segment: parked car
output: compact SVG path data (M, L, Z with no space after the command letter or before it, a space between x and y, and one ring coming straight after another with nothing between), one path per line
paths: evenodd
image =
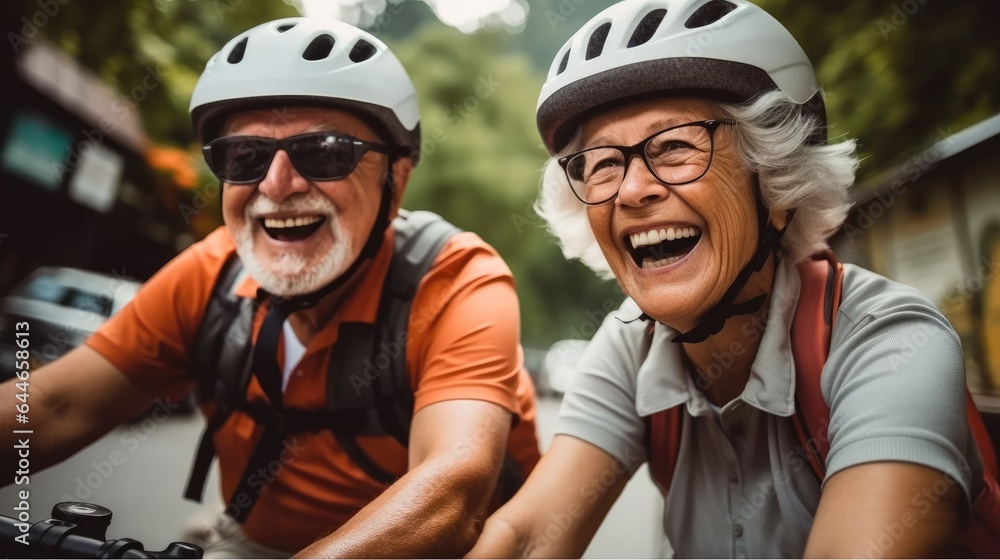
M0 381L13 377L13 367L17 350L16 342L17 323L28 323L30 367L32 371L58 358L82 344L109 318L118 312L130 302L142 284L124 274L109 274L69 267L45 266L32 272L14 287L0 302L0 363L5 365L0 371ZM194 395L189 395L180 402L177 412L188 414L195 410ZM154 405L134 418L133 422L140 421L158 405Z
M124 277L73 268L48 266L37 269L15 286L11 292L0 301L0 363L13 365L17 347L15 341L17 323L27 323L28 329L30 364L33 369L53 361L84 342L105 321L124 307L133 297L142 283ZM3 380L11 377L13 373L9 366L2 369Z

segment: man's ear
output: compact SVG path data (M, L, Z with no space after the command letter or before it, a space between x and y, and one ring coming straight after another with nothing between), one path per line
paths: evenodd
M394 191L392 203L390 210L390 216L395 218L401 205L401 202L413 168L413 161L408 157L403 157L398 159L393 163L392 168L394 187Z

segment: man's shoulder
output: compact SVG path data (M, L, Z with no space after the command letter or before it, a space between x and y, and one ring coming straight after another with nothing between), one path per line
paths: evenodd
M169 263L159 273L181 273L189 276L214 278L223 265L235 251L235 244L230 234L225 226L221 226L201 240L194 243L183 250Z
M511 277L512 273L504 260L496 250L475 233L470 231L460 231L452 236L442 247L436 257L433 265L427 275L427 280L443 280L452 282L456 281L477 279L485 276L490 277Z
M178 305L178 300L192 298L199 303L191 310L200 309L225 263L235 251L235 244L223 225L201 240L184 249L151 278L137 296L138 302L158 305L163 304ZM154 296L152 302L145 291Z
M222 261L226 260L229 256L235 252L235 243L228 229L224 226L220 226L204 238L188 247L184 252L192 252L204 258Z

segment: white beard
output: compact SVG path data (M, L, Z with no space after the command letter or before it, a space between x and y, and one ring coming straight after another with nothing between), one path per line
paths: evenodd
M244 212L245 224L240 230L234 232L236 251L247 271L260 287L272 295L286 297L308 294L324 287L346 271L351 263L351 248L353 244L353 236L343 228L336 209L328 199L316 192L315 196L307 195L293 197L280 205L258 194L247 204ZM262 215L283 211L296 213L324 215L327 222L320 227L329 227L336 245L324 255L305 255L290 253L281 254L278 259L265 267L254 253L253 231Z

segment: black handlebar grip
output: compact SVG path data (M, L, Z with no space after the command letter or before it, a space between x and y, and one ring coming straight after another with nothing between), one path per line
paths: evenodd
M161 552L144 550L141 542L128 538L108 540L104 537L106 527L111 518L111 511L100 506L80 503L60 503L54 509L52 513L65 519L49 519L32 524L19 522L12 518L0 515L0 557L7 558L203 558L203 550L196 545L182 542L172 542ZM68 515L74 522L64 518Z
M185 542L172 542L161 552L156 555L160 558L197 559L203 558L204 552L201 547Z

